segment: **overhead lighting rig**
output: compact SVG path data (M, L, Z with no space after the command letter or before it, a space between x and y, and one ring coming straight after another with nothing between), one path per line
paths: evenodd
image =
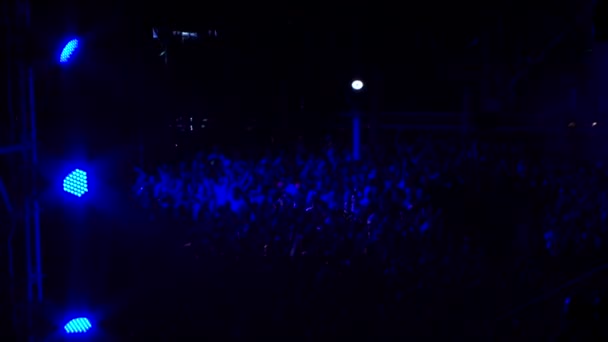
M196 40L199 38L199 34L196 32L176 31L172 31L173 36L178 38L181 39L182 43L186 42L187 41Z
M153 40L158 42L161 52L158 56L164 58L165 63L168 63L168 48L171 42L178 42L183 44L200 41L204 38L212 39L216 39L219 37L219 33L217 29L209 29L205 31L198 32L190 31L172 30L153 28L152 31L152 36Z
M176 38L183 43L190 41L195 41L200 40L204 38L219 38L219 31L216 29L209 29L205 31L198 32L192 31L173 30L167 31L162 29L156 28L152 28L152 38L155 40L159 40L164 41L169 36L174 39Z

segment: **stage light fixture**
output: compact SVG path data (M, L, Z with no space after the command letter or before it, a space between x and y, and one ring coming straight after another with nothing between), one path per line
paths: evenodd
M61 53L60 58L60 63L67 63L78 48L79 44L79 40L77 39L72 39L65 45Z
M63 187L64 191L73 195L80 197L85 194L88 190L87 173L79 169L76 169L66 176L63 182Z
M64 326L64 330L69 334L74 334L85 333L90 329L92 328L92 325L88 318L83 317L79 317L71 320Z
M352 89L356 91L360 91L364 86L363 82L360 80L354 80L351 85Z

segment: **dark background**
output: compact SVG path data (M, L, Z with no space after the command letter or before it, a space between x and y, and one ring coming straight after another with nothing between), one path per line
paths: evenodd
M473 88L473 98L483 97L485 92L500 92L527 58L536 55L559 33L572 26L549 63L576 66L587 47L584 42L592 40L591 32L576 25L576 17L587 4L573 1L547 2L496 2L485 5L471 1L457 4L446 2L399 7L382 3L359 7L347 4L321 7L309 4L291 4L287 6L199 5L174 3L161 5L69 3L34 4L34 20L37 43L42 45L40 60L60 49L62 41L71 35L79 36L85 46L75 62L66 69L40 62L41 124L59 124L58 115L45 115L45 111L67 113L66 106L73 112L71 122L87 118L104 124L103 134L122 129L122 136L131 135L135 127L167 126L180 117L208 118L216 122L215 127L230 130L247 126L254 120L258 125L278 130L299 127L313 128L338 122L338 115L347 112L352 101L349 86L353 78L361 77L369 87L358 102L368 111L391 112L460 112L463 107L463 90ZM528 77L518 84L508 118L492 119L482 104L473 105L487 121L526 123L530 118L518 117L517 108L526 107L527 97L540 85L533 83L535 73L528 73ZM179 30L201 32L199 41L182 44L175 41L168 44L168 65L161 56L159 42L152 40L152 26L164 31ZM203 36L209 30L218 31L218 37ZM483 76L486 69L497 75Z

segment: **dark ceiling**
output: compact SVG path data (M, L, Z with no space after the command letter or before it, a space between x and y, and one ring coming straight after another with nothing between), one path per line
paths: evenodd
M99 48L101 56L109 60L124 59L129 48L143 46L151 49L150 56L158 56L151 41L151 27L181 30L202 31L217 29L221 38L216 42L205 42L172 54L181 54L180 64L185 71L182 75L195 76L208 82L207 88L226 89L218 85L223 81L233 88L238 84L245 93L254 86L267 93L276 92L277 80L289 83L293 92L307 97L309 104L317 102L327 105L327 97L342 97L340 90L355 74L370 78L373 73L382 73L383 82L392 85L385 88L386 102L399 102L405 98L421 100L420 92L436 94L440 83L444 89L438 93L453 94L454 69L470 65L474 70L481 64L484 46L492 62L501 65L516 64L520 54L535 53L559 32L572 23L583 3L572 0L527 2L523 0L486 2L466 1L450 1L406 3L379 3L366 7L355 7L351 4L316 6L308 2L299 4L290 2L278 7L224 2L212 3L196 3L183 0L151 3L122 2L86 3L70 0L52 4L40 1L35 7L38 27L53 33L56 40L71 32L83 33L105 42ZM428 102L461 104L453 96L447 95L445 101L431 97ZM190 88L191 83L183 81L183 88ZM229 82L225 81L226 72L232 75ZM301 99L291 99L296 107ZM335 103L344 103L343 99L336 99Z

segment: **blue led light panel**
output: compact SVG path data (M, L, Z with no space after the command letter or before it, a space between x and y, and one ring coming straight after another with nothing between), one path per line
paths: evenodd
M87 318L83 317L79 317L81 318L76 318L69 321L64 327L65 331L69 334L80 333L86 333L92 326L90 322Z
M66 44L61 53L60 58L60 63L66 63L69 61L73 54L75 52L79 45L79 43L78 39L72 39Z
M87 173L79 169L76 169L69 174L63 181L63 187L64 191L73 195L80 197L88 192Z

